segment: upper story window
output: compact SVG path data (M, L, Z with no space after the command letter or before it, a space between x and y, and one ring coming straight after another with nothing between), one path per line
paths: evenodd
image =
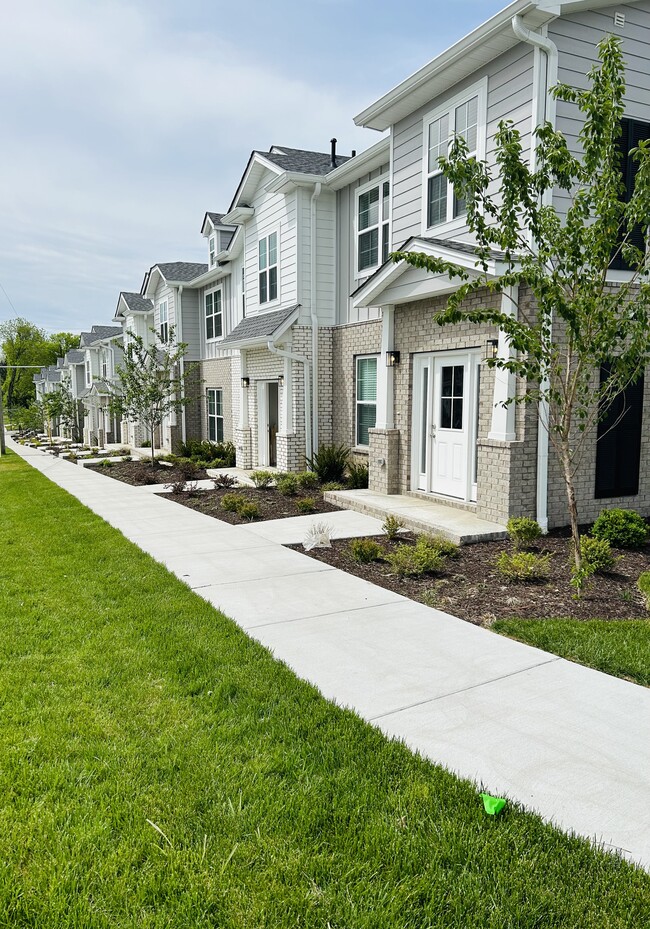
M103 379L106 379L108 375L108 355L107 350L102 350L101 361L101 375Z
M86 356L85 367L85 378L86 386L90 387L92 383L92 373L91 362L90 357Z
M214 267L216 260L216 236L212 235L209 239L209 264L210 268Z
M222 302L222 291L219 289L205 294L205 314L206 336L207 340L217 339L223 337Z
M452 139L458 135L465 139L471 156L481 159L485 157L485 143L486 127L485 122L487 83L484 81L430 114L424 121L425 180L424 199L424 230L448 223L462 226L466 208L466 201L455 196L453 187L444 175L439 165L439 158L447 155Z
M357 272L371 272L387 260L389 251L390 201L390 184L388 180L380 181L362 189L357 194L356 224L357 228Z
M275 301L278 297L278 234L274 232L259 240L258 248L259 290L259 304Z
M164 343L168 342L169 336L168 307L167 301L164 301L159 304L159 333L160 341Z

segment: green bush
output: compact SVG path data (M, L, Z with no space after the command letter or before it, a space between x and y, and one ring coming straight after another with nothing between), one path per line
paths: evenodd
M500 553L495 562L496 569L510 582L520 582L542 580L548 577L550 569L550 554L541 555L530 552L516 551L509 553L504 551Z
M508 536L517 547L529 544L539 538L542 533L541 527L534 519L527 517L512 517L508 520L507 527Z
M650 611L650 571L644 571L639 577L637 583L638 588L643 597L646 610Z
M420 536L413 546L405 543L397 545L394 551L386 554L385 558L398 576L418 576L428 573L432 573L441 570L445 562L445 557L436 547L431 545L430 540L425 536Z
M437 551L446 558L455 558L459 556L460 552L460 547L455 543L442 537L423 534L418 537L418 541L422 540L426 540L426 544L431 548Z
M264 470L255 470L250 473L250 477L254 485L259 489L267 488L272 484L275 479L276 475L272 472Z
M343 484L345 480L345 475L349 464L350 448L344 444L339 445L324 445L310 458L305 460L308 468L316 474L320 483L335 482Z
M305 514L312 513L315 511L316 503L314 498L309 497L305 498L302 498L296 501L296 506L300 513Z
M301 489L307 491L318 490L319 484L318 476L311 471L304 471L295 475L297 481Z
M292 474L285 474L276 478L276 486L279 493L285 496L293 496L297 493L299 485L296 476Z
M347 484L352 489L364 489L368 487L369 481L369 469L367 464L359 464L352 462L348 465L348 471Z
M612 553L610 542L604 538L592 538L584 535L581 539L581 551L584 564L590 574L603 573L613 570L618 560Z
M335 481L330 481L322 484L320 488L322 493L330 491L338 491L344 489L342 483Z
M607 540L613 547L634 549L642 547L648 539L648 527L642 516L634 511L616 508L601 511L592 528L591 535L597 539Z
M215 489L228 489L236 486L238 482L236 476L226 473L220 473L212 479Z
M245 502L237 508L237 512L240 517L249 521L252 521L259 517L260 513L258 505L253 502Z
M190 440L185 443L181 443L180 450L181 457L191 458L196 461L204 462L202 466L219 467L234 467L236 462L236 450L232 442L215 443L208 441ZM205 463L212 462L216 460L222 461L221 465Z
M247 501L245 496L235 493L226 493L221 500L221 505L227 512L238 512L241 507L245 505Z
M396 540L399 536L400 532L404 527L403 522L397 517L393 515L388 515L382 525L382 530L390 541Z
M174 469L178 471L186 480L188 480L194 477L199 469L198 463L189 458L181 457L176 459L174 465Z
M367 564L379 560L383 554L383 549L374 539L367 538L352 539L348 547L349 554L356 563L361 564Z

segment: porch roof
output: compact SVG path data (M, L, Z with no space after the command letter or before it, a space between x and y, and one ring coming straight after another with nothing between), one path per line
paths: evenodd
M266 344L271 339L278 337L297 321L300 304L295 304L283 309L267 313L261 313L243 319L219 345L230 348L243 348Z

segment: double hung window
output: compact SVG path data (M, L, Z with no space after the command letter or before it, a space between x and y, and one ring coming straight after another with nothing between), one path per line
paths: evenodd
M217 339L223 337L222 291L219 289L205 294L205 312L206 340Z
M271 302L278 298L278 233L274 232L259 240L258 247L259 299L260 304Z
M209 239L209 267L213 268L216 262L216 236L212 235Z
M375 427L376 421L377 395L377 356L359 356L356 360L356 445L361 446L369 446L368 430Z
M169 338L168 306L167 301L166 300L159 304L159 335L161 343L166 343Z
M357 196L356 224L357 228L357 269L359 273L372 271L388 259L389 249L390 207L390 183L386 179L360 191Z
M207 413L208 437L211 442L223 442L224 438L223 396L222 389L207 389Z

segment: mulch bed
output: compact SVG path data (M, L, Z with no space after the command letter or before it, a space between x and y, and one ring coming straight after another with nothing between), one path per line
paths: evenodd
M260 489L238 486L230 489L198 490L191 494L184 492L180 494L168 493L160 496L215 518L234 525L249 525L249 520L243 518L236 513L224 509L220 503L225 494L236 494L245 497L247 502L255 503L259 510L259 515L254 521L256 522L305 515L298 508L297 501L306 498L314 499L314 508L311 513L328 513L336 511L340 508L325 502L319 492L315 491L294 496L284 496L273 488Z
M109 466L102 465L88 466L89 469L133 486L140 486L171 483L176 480L183 480L183 475L179 470L173 467L167 467L157 462L152 469L151 461L127 461L119 462L111 461ZM193 476L193 480L205 479L209 477L205 470L199 470Z
M414 600L420 601L478 625L489 625L497 619L520 618L569 618L585 620L594 618L616 620L647 617L636 583L640 572L650 569L650 547L637 551L614 550L621 558L614 573L594 577L591 585L579 600L574 599L574 589L570 586L569 541L565 533L555 532L545 537L539 545L532 547L532 551L551 554L550 580L533 583L508 583L496 569L494 563L498 554L504 550L512 551L511 543L507 541L478 543L461 547L458 557L448 559L443 573L418 577L400 577L394 574L389 564L380 561L365 565L356 563L349 554L349 540L333 540L331 549L315 549L305 554ZM391 543L384 537L377 537L378 541L387 552L400 542ZM399 542L412 541L414 536L402 534ZM303 551L302 546L295 545L290 547Z

